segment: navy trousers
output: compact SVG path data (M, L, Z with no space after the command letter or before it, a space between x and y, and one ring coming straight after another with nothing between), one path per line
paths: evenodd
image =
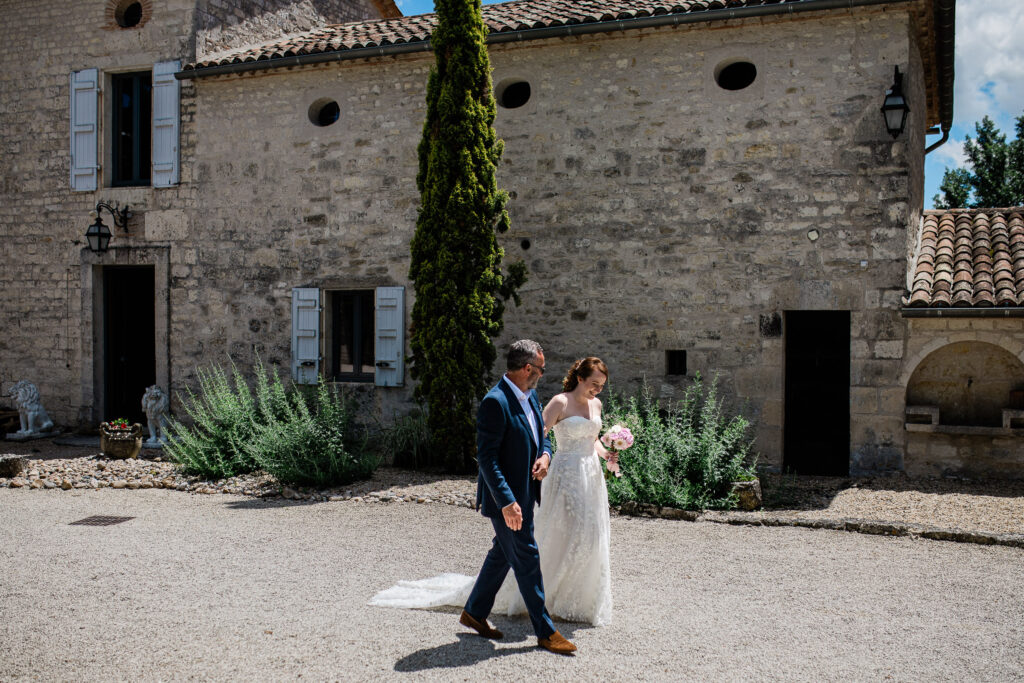
M537 637L546 638L556 631L544 603L544 591L540 565L538 547L534 538L533 514L524 515L522 528L518 531L509 530L503 517L491 518L495 536L465 607L465 611L477 620L485 620L490 613L497 593L510 568L513 572Z

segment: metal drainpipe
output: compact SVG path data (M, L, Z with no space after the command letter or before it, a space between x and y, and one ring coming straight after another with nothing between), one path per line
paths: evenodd
M547 27L489 34L485 42L493 44L649 28L777 15L793 15L798 13L836 9L851 9L856 7L907 3L915 0L808 0L801 2L704 11L700 13L659 15L639 18ZM430 51L430 41L413 42L352 49L326 53L308 54L183 70L174 74L177 79L182 80L268 69L294 67L312 64Z
M953 118L953 101L955 26L955 0L934 0L934 17L937 40L936 51L936 66L939 95L939 115L942 138L926 148L926 155L943 144L948 140Z

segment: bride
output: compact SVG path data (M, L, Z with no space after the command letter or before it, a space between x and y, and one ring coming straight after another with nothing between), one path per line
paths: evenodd
M611 621L612 602L609 559L610 529L607 489L599 457L608 460L610 469L618 467L615 458L600 442L602 404L598 398L608 379L608 367L597 357L588 357L575 361L563 381L563 392L552 398L543 411L545 430L553 430L557 446L546 477L541 481L541 503L535 515L535 536L539 551L545 594L545 606L552 616L567 621L604 625ZM404 581L374 596L369 604L407 608L427 608L445 605L463 606L477 578L458 574L443 574L426 580ZM511 571L497 594L492 613L525 614L526 609Z

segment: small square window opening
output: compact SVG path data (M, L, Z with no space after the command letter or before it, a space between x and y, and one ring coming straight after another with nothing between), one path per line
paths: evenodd
M687 362L685 350L668 350L666 353L666 375L687 375Z

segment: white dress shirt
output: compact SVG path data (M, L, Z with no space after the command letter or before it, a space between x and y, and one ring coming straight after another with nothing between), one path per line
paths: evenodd
M535 444L539 446L538 435L538 431L535 414L529 401L529 396L525 393L509 379L507 375L503 375L504 381L511 387L521 406L525 414L531 429L531 434Z

